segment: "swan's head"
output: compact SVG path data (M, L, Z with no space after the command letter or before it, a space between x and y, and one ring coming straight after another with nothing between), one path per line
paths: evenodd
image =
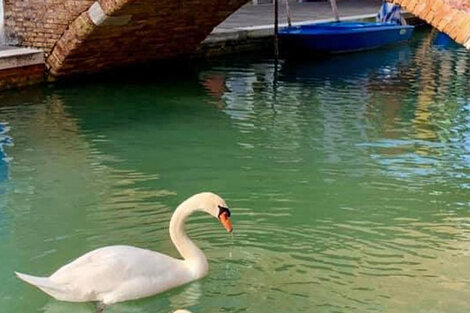
M199 210L206 212L219 220L228 232L232 232L233 229L229 218L231 214L229 209L225 201L219 196L213 193L209 192L203 192L192 197L199 203L197 205Z

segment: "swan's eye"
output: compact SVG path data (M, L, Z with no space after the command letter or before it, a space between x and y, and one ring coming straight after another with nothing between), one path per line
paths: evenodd
M219 211L218 217L220 217L221 214L225 212L227 213L227 217L230 217L231 215L230 210L228 208L218 205Z

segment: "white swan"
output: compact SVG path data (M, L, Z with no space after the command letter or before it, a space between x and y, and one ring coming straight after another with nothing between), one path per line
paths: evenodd
M130 246L109 246L97 249L87 253L62 267L48 277L37 277L15 272L19 278L43 291L58 300L76 302L100 301L104 304L108 304L150 296L203 277L207 274L208 268L207 259L203 253L187 236L184 231L184 220L195 211L204 211L219 219L229 233L233 230L229 219L230 213L224 200L215 194L206 192L194 195L179 205L171 218L169 230L171 239L183 259L178 259L153 251Z

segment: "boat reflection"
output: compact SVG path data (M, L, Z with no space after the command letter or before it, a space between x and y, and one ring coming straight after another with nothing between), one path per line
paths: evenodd
M407 66L411 57L411 49L407 46L395 47L392 49L383 49L358 53L319 58L312 60L297 60L287 59L282 65L279 77L280 81L293 82L326 81L333 82L338 82L351 79L359 79L356 83L360 84L364 82L359 78L365 78L370 74L382 74L387 75L394 72L397 67Z

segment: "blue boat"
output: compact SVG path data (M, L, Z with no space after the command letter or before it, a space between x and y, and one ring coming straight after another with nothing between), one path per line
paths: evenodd
M282 48L289 51L293 51L297 54L302 52L318 54L328 54L352 52L373 49L387 45L405 42L410 38L414 30L414 26L408 25L400 25L392 23L372 22L330 22L326 23L311 24L299 26L291 26L280 29L278 33Z

